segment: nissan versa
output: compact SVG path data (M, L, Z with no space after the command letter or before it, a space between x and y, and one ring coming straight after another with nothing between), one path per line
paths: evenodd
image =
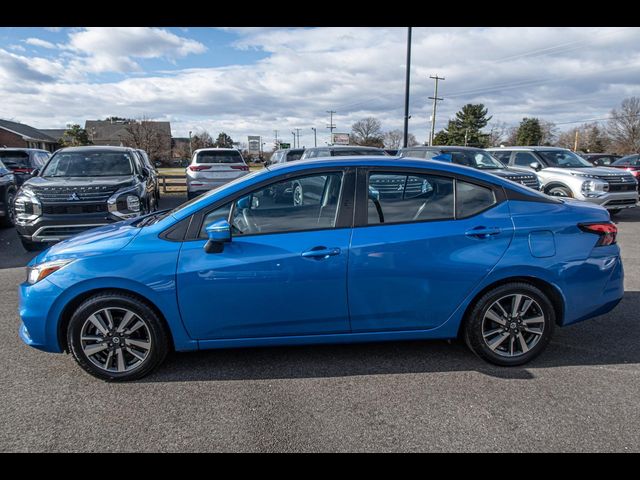
M50 247L28 263L26 280L20 287L20 337L29 345L50 352L70 351L82 368L97 377L111 381L142 378L160 364L169 350L184 351L215 348L449 338L462 337L473 352L487 361L504 366L520 365L536 357L548 344L555 327L569 325L610 311L623 297L623 270L615 229L605 208L589 203L553 197L475 169L437 161L374 157L342 157L295 162L256 172L211 191L174 209L93 229ZM302 195L285 203L275 203L269 193L275 184L300 184ZM305 194L322 184L321 195Z

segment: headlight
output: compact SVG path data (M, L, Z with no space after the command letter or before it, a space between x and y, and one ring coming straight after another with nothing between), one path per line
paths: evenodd
M140 204L140 199L137 195L137 187L132 187L123 189L113 194L107 201L108 211L118 217L124 219L136 217L140 214L141 205Z
M608 192L609 188L609 184L605 182L594 180L587 180L582 183L581 190L583 194L590 196L597 196L602 195L607 192Z
M16 219L19 224L30 222L38 218L42 213L41 203L33 191L28 186L24 186L19 191L15 199L14 204Z
M27 283L32 285L36 283L45 278L56 271L71 263L75 259L62 259L42 263L34 266L27 267Z

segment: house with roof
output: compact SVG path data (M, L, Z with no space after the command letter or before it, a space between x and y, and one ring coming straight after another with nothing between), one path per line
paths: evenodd
M42 131L28 125L13 121L0 119L0 147L27 148L35 148L47 150L52 152L59 148L58 141Z

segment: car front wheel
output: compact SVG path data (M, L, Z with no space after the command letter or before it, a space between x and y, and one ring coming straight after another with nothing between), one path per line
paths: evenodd
M556 320L553 305L545 293L533 285L526 283L515 282L499 286L491 290L478 299L466 319L463 328L463 336L469 348L480 357L493 364L504 366L514 366L526 363L540 354L550 341Z
M135 297L117 292L105 292L88 298L73 313L67 329L67 342L70 350L78 364L91 375L104 380L113 381L123 381L139 379L152 371L164 360L169 349L169 338L164 325L152 308Z

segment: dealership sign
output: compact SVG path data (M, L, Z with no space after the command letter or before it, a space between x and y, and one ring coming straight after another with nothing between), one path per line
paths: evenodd
M350 141L348 133L333 133L332 136L332 144L337 145L349 145Z
M248 136L248 150L250 154L259 154L261 150L260 145L261 147L261 137L259 136Z

